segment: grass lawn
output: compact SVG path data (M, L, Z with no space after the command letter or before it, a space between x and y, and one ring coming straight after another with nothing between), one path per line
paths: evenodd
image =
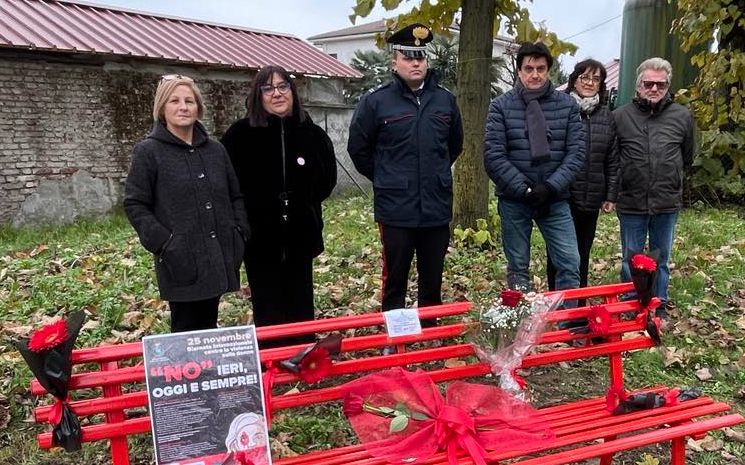
M78 347L139 340L143 335L167 332L169 325L167 305L158 299L150 256L140 245L125 217L119 213L102 219L81 221L67 227L14 230L0 228L0 464L7 465L107 463L106 445L85 445L82 453L42 452L35 446L35 435L44 429L33 423L31 414L35 401L27 392L30 373L10 342L51 318L85 308L89 317L78 341ZM737 412L745 414L745 209L717 209L701 207L684 210L678 225L674 249L670 297L677 307L671 314L671 328L664 336L665 347L629 355L625 361L628 387L662 384L699 387L707 394L731 404ZM315 295L319 318L379 310L380 247L370 199L362 197L334 198L324 208L326 251L316 261ZM483 306L498 294L504 280L505 262L498 234L490 233L494 246L476 246L472 238L454 241L446 260L443 290L444 301L466 299ZM310 408L298 415L277 415L273 435L278 453L300 452L348 443L354 437L337 404ZM534 370L526 376L540 405L602 394L606 391L604 365L600 360L578 365ZM591 284L618 282L620 266L618 221L615 215L601 215L591 267ZM718 432L705 441L689 442L690 463L699 465L734 464L745 455L745 444ZM223 326L249 322L252 304L239 293L226 296L221 304L220 321ZM617 464L668 464L666 447L654 447L618 457ZM531 265L536 288L545 289L545 249L539 234L534 234ZM136 464L151 463L152 440L145 434L129 442ZM416 296L414 282L410 283L410 297ZM491 216L492 227L499 218Z

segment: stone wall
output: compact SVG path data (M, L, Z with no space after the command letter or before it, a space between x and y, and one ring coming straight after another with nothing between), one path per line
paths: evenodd
M184 74L195 78L206 101L206 113L202 121L212 136L220 137L233 121L245 115L244 103L252 74L246 71L231 71L140 62L116 62L101 58L83 58L0 50L0 223L16 225L69 222L80 216L107 212L120 203L133 145L144 138L152 127L152 103L159 76L170 73ZM304 78L299 80L302 95L314 120L328 127L340 160L351 168L346 151L346 136L352 109L344 107L340 81ZM350 184L340 168L340 185Z

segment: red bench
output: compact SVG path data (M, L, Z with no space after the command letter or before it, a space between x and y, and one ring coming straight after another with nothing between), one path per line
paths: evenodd
M671 464L678 465L685 463L685 438L743 422L743 417L737 414L721 414L730 408L705 396L677 405L615 416L610 415L606 409L605 398L596 398L540 409L556 434L557 440L550 450L528 450L517 453L491 452L487 458L492 462L520 457L519 464L563 464L600 456L602 465L610 465L614 453L666 441L671 441ZM392 341L379 329L383 319L382 314L376 313L261 328L257 332L260 340L365 327L370 334L345 338L342 342L342 357L333 366L322 386L301 385L301 392L272 396L269 407L274 411L338 400L343 396L342 381L354 376L396 366L425 368L435 383L490 374L490 367L474 358L474 349L461 338L467 326L462 322L444 323L437 327L423 329L423 334ZM142 365L136 364L141 356L141 343L78 350L72 354L75 365L96 364L97 370L77 369L71 382L71 391L87 390L72 398L95 395L100 397L72 400L71 407L80 417L105 414L103 423L83 425L82 442L110 440L113 465L129 464L127 436L150 431L149 417L128 418L129 409L147 406L147 399L143 387L144 373ZM588 338L551 326L540 337L538 352L525 358L521 368L526 369L568 361L607 356L610 366L610 379L614 385L623 383L622 356L624 352L649 348L654 345L635 320L619 321L619 314L640 311L637 301L619 302L617 297L632 290L631 283L566 291L565 299L586 298L603 301L615 321L606 342L596 345L556 348L554 343ZM274 461L280 465L321 464L383 464L380 460L370 457L362 446L354 445ZM471 307L467 302L420 309L420 318L456 316L466 314ZM261 350L261 362L284 360L297 353L301 346ZM549 318L553 323L587 317L587 307L553 312ZM282 372L275 379L275 395L288 384L298 382L297 375ZM394 343L398 346L398 354L382 356L378 349ZM36 408L36 421L45 423L50 406ZM51 447L51 433L41 433L38 438L41 448ZM453 368L443 367L443 360L458 358L464 361ZM444 454L439 454L425 463L448 463ZM34 379L31 390L35 396L45 392ZM468 457L462 456L460 463L472 463ZM436 340L440 346L434 347L426 342Z

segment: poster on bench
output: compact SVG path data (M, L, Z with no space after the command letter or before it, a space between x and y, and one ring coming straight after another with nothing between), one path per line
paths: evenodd
M143 337L143 348L150 415L154 440L155 463L159 465L234 465L251 462L256 465L271 465L271 460L262 394L261 374L255 328L251 326L225 328Z

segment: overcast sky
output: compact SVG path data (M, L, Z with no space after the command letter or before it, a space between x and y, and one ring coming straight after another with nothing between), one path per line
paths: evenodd
M288 33L304 39L316 34L351 26L349 18L356 0L158 0L94 0L90 3L115 6L194 19ZM561 38L573 36L569 40L580 47L574 58L564 54L562 61L565 70L571 70L575 62L591 56L605 63L619 56L620 50L622 15L624 0L573 0L569 1L535 0L531 3L523 1L531 13L533 22L544 22L547 27ZM377 6L369 17L356 20L358 24L393 16ZM408 11L411 6L418 4L418 0L404 1L398 12ZM612 20L588 32L580 33L608 20Z

